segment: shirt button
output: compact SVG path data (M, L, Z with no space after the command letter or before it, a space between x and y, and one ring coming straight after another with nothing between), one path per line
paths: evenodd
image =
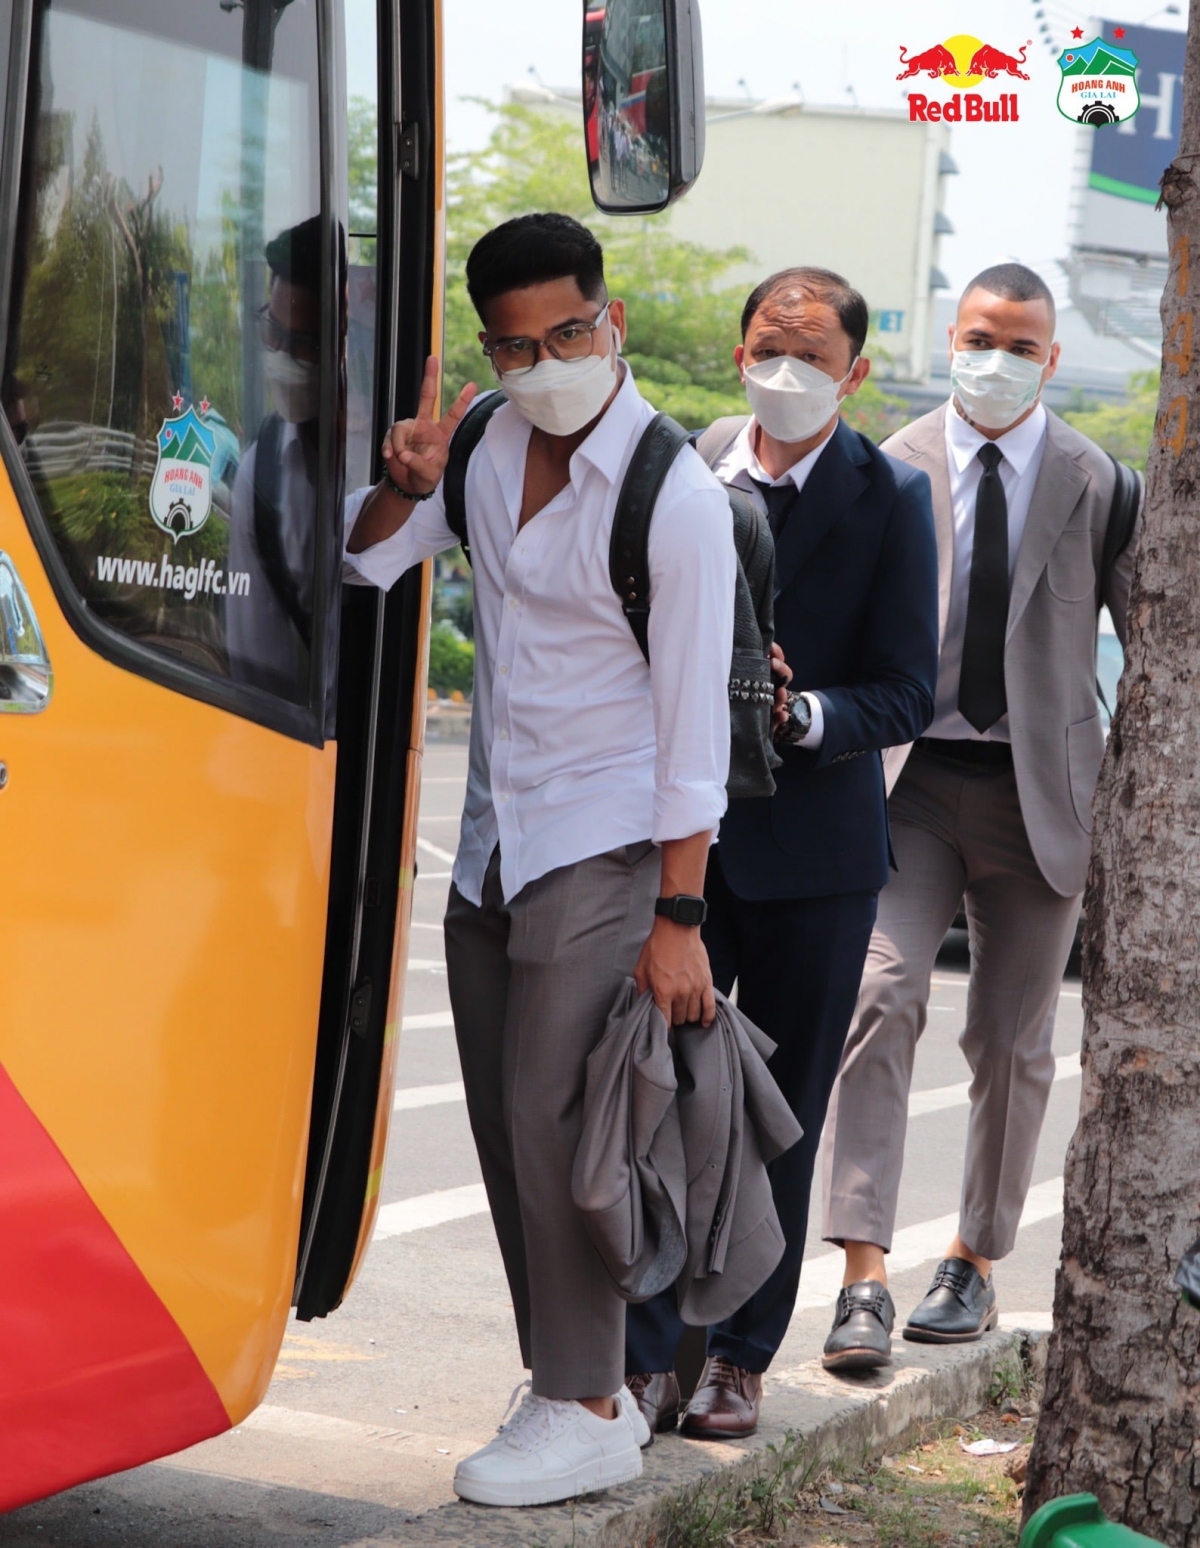
M500 675L507 676L509 671L509 667L506 663L502 663L499 668Z
M507 804L510 798L509 794L506 792L501 794L500 798L501 804Z
M508 741L508 733L506 729L501 729L498 733L498 739L501 741Z
M510 609L515 611L520 609L520 603L518 599L514 597L510 597L508 600L508 605Z

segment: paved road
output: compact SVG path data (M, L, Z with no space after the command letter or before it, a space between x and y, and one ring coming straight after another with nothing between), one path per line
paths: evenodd
M465 1114L448 1008L441 929L465 776L465 744L432 744L426 755L417 888L394 1122L376 1242L345 1307L324 1322L292 1325L266 1404L235 1432L161 1463L78 1489L0 1520L0 1548L60 1544L78 1548L245 1548L283 1544L357 1545L402 1542L413 1515L448 1501L455 1459L490 1437L510 1391L522 1378L506 1288ZM901 1318L925 1290L931 1267L953 1232L966 1124L966 1068L955 1042L963 1024L966 957L962 947L944 953L934 980L930 1026L919 1050L893 1272L893 1290ZM1016 1251L996 1272L1003 1312L1048 1314L1059 1247L1062 1164L1079 1100L1080 987L1071 977L1064 983L1056 1034L1059 1069L1034 1173L1034 1187ZM840 1276L840 1259L820 1242L815 1220L798 1313L777 1362L781 1372L819 1354Z

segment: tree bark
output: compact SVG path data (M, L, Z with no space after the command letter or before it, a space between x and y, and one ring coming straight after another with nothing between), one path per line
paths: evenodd
M1026 1516L1049 1498L1084 1491L1097 1495L1109 1516L1169 1545L1200 1545L1200 1451L1195 1435L1200 1386L1200 1314L1183 1306L1171 1281L1178 1259L1200 1230L1200 679L1200 389L1193 311L1200 285L1200 19L1195 5L1189 16L1180 152L1161 180L1169 216L1170 271L1161 310L1165 332L1162 383L1131 602L1127 663L1097 794L1084 945L1084 1026L1082 1112L1067 1160L1063 1253L1057 1280L1045 1400L1027 1475Z

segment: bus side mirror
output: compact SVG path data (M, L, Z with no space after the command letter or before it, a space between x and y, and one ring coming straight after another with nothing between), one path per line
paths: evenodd
M644 214L660 211L685 192L698 177L703 161L705 127L702 43L698 0L590 0L584 0L583 85L584 133L593 200L599 209L609 214Z

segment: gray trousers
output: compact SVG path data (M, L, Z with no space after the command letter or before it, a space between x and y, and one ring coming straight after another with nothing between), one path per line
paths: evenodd
M537 1395L561 1399L615 1395L624 1381L625 1302L619 1297L571 1199L571 1173L581 1130L587 1057L600 1039L616 994L633 969L652 925L661 872L661 852L647 840L554 871L527 885L507 906L502 897L497 850L488 868L479 908L466 901L452 885L445 924L448 979L468 1111L514 1306L521 1354Z
M1029 847L1013 770L968 770L915 749L890 798L889 813L898 869L882 892L855 1014L825 1124L823 1237L840 1244L850 1239L891 1248L907 1125L907 1104L917 1041L926 1026L931 974L941 942L963 899L972 941L966 1024L959 1042L973 1075L958 1233L975 1253L996 1260L1011 1252L1032 1174L1036 1148L1055 1072L1052 1038L1058 995L1079 912L1080 895L1064 898L1046 884Z

